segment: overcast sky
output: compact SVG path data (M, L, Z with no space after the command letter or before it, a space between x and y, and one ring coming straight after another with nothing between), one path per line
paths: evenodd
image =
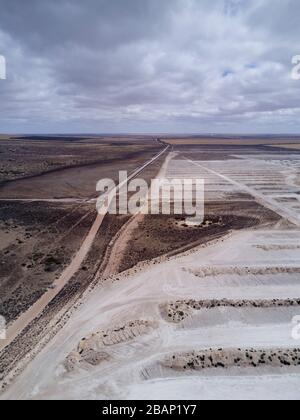
M291 79L292 57L300 53L300 0L59 0L0 0L0 54L7 59L7 80L0 80L0 132L47 133L85 132L94 133L118 132L221 133L300 133L300 81Z

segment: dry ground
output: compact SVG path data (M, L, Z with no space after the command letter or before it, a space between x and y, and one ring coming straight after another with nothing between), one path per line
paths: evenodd
M239 146L252 146L280 144L291 143L295 144L299 144L300 138L298 137L266 137L256 138L258 137L217 137L175 137L174 138L168 137L164 138L164 141L169 144L176 147L179 146L204 146L221 145L226 147L230 145Z
M269 147L274 147L279 148L293 150L298 150L296 151L300 150L300 144L295 143L293 144L283 144L273 145Z
M117 181L119 170L126 170L130 173L151 159L163 147L156 140L135 138L118 138L100 139L87 140L77 139L36 139L10 140L21 156L25 148L33 147L31 154L43 156L46 152L50 160L49 147L60 158L65 168L39 174L5 182L0 188L0 197L10 195L10 199L1 198L0 209L0 236L1 240L0 257L0 312L10 324L29 308L47 291L55 287L54 283L60 276L80 247L97 216L95 203L88 200L97 196L95 189L96 182L103 177L111 177ZM52 327L56 315L67 311L92 283L95 275L104 263L111 242L128 218L127 216L111 216L107 215L104 220L91 249L80 270L46 308L42 314L0 355L1 376L10 371L16 364L22 358L48 334ZM60 154L63 147L86 159L87 155L98 160L98 164L85 164L75 168L70 161ZM164 158L163 156L144 171L144 177L148 180L156 176ZM34 171L35 167L31 168L32 159L25 154L24 163ZM13 168L16 161L5 162ZM73 197L69 201L65 197Z
M231 203L225 202L210 203L205 206L205 218L202 226L189 226L185 224L186 216L180 216L147 215L140 220L129 241L125 250L124 255L119 268L120 272L124 271L133 267L140 262L154 259L165 255L170 256L187 251L201 245L224 236L233 230L241 230L261 225L265 223L270 223L279 221L281 219L277 215L252 201L235 201Z
M20 203L2 202L0 209L0 238L5 237L5 241L0 252L0 286L1 290L0 297L1 314L6 317L7 322L11 322L34 303L52 284L66 266L86 235L95 217L96 213L94 206L86 204L79 205L46 203Z
M299 273L300 269L299 239L300 216L299 189L300 159L296 152L273 150L265 146L266 140L244 146L241 140L227 141L228 146L214 145L195 145L192 138L193 145L181 144L175 147L162 176L168 178L200 177L206 180L206 208L205 223L199 227L187 227L183 218L159 216L107 218L85 265L37 320L1 355L0 368L4 387L11 378L8 374L25 365L16 363L27 355L36 356L6 392L2 398L140 399L188 399L209 398L284 399L299 398L300 377L299 364L299 344L291 335L293 317L299 315L300 301ZM106 262L118 256L114 270L119 273L111 279L97 255L99 248ZM96 279L89 292L82 297L83 290ZM125 239L124 250L120 250L119 238ZM118 242L118 252L114 254L114 245ZM161 164L157 162L156 173Z
M0 183L0 199L62 199L69 198L84 199L96 196L96 185L99 180L107 177L117 181L119 170L132 171L156 154L163 147L152 139L116 139L112 138L104 139L76 139L75 138L44 140L20 139L0 140Z

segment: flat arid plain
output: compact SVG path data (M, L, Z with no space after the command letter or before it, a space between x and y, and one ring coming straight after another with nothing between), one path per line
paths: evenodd
M7 339L0 341L0 361L1 399L196 399L300 399L300 334L295 321L300 315L300 137L197 137L129 136L17 137L0 136L0 313L7 321ZM101 215L96 212L96 184L99 179L111 178L117 181L119 170L128 170L128 181L137 177L147 180L205 179L205 217L201 226L189 224L184 216L169 214Z

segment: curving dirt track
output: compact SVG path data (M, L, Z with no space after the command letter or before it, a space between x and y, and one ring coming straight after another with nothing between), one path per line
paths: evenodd
M92 227L81 246L69 265L63 272L59 278L54 284L53 288L45 293L29 310L24 313L14 322L8 327L6 334L6 339L0 341L0 352L13 342L16 337L35 319L58 294L70 280L73 276L80 268L88 253L107 213L108 206L98 214ZM153 158L142 166L134 171L125 181L109 193L109 204L113 198L124 184L134 178L146 168L163 155L169 148L169 145Z
M3 395L3 399L149 399L233 399L299 399L300 379L300 355L299 342L292 335L292 320L300 312L300 287L299 282L300 260L299 250L300 232L297 222L300 208L293 198L297 190L295 175L300 173L300 159L294 157L273 163L269 157L262 161L261 154L248 162L236 157L228 161L211 158L211 162L194 160L200 165L191 165L184 157L169 160L166 176L203 176L206 180L207 201L213 204L215 209L223 207L231 214L233 197L241 212L234 215L241 227L230 232L213 242L209 242L175 258L158 259L151 265L145 263L94 288L54 338L37 356ZM135 216L118 236L123 240L140 216ZM111 263L122 252L120 242L111 255ZM280 186L286 199L280 207L280 215L274 213L283 194L278 191ZM248 226L245 222L255 215L258 224ZM256 203L262 193L265 197L264 208Z

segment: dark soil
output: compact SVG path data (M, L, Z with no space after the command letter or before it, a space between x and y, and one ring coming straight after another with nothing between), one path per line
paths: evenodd
M124 271L133 267L139 262L149 260L166 255L170 256L194 248L194 247L222 237L232 230L236 230L248 228L260 225L266 223L274 223L281 219L278 215L266 209L253 201L239 202L209 203L206 207L204 225L197 227L190 227L185 224L183 216L147 215L139 225L127 246L125 255L120 266L120 272Z

